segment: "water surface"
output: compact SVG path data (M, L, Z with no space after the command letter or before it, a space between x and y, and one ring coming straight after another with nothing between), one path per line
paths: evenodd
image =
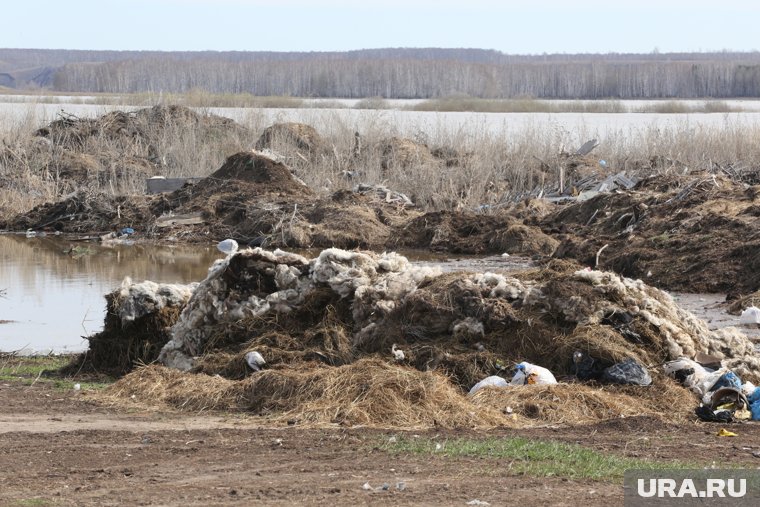
M104 295L119 287L124 277L129 276L135 281L150 280L169 283L186 283L203 280L212 261L223 256L214 246L175 247L142 245L104 247L98 243L69 241L55 237L27 238L23 235L0 235L0 289L5 289L4 297L0 298L0 321L11 321L0 324L0 351L47 352L74 352L86 350L88 342L83 338L101 330L106 306Z

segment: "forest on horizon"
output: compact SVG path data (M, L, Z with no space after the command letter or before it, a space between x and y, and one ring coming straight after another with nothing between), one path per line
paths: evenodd
M211 93L334 98L361 98L370 97L424 99L457 95L493 99L522 97L564 99L760 98L760 52L730 52L692 53L510 55L493 50L458 48L385 48L338 52L223 52L97 51L46 49L0 49L0 87L18 90L47 90L60 92L109 93L182 93L200 89Z

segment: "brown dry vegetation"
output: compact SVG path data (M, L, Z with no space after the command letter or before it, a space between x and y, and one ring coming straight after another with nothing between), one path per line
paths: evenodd
M556 132L530 132L505 140L485 132L472 132L454 139L441 132L410 139L392 135L392 130L378 122L358 134L338 119L323 133L306 124L285 123L244 127L218 117L200 114L180 106L159 106L130 113L115 111L93 120L64 117L36 130L27 120L5 135L0 156L0 227L15 229L37 228L73 232L103 232L130 226L148 238L205 241L232 237L243 243L257 241L281 247L416 248L463 253L498 253L566 257L593 266L597 250L608 244L600 258L601 266L669 289L747 293L758 288L753 250L755 239L755 190L760 162L753 147L759 135L756 128L730 124L719 130L679 126L658 130L644 129L628 139L612 137L591 156L578 157L559 150L568 137ZM621 171L647 179L632 191L602 195L588 201L559 207L537 198L515 200L521 193L535 188L555 186L558 166L565 166L569 189L575 179ZM145 175L206 176L199 184L154 198L142 195ZM155 219L164 214L200 213L204 224L157 229ZM240 150L253 146L270 151L274 161L268 162ZM350 191L358 183L382 183L389 190ZM390 191L405 192L416 205L411 207ZM605 157L609 168L602 169L595 160Z
M642 181L633 191L599 195L585 202L568 205L544 218L541 222L544 232L562 240L554 256L573 258L587 265L595 265L597 252L606 245L599 258L599 266L673 290L696 292L730 292L744 295L760 288L758 248L760 244L757 234L760 227L757 199L758 191L756 172L738 176L729 172L704 172L683 177L673 175L655 177Z
M116 195L142 193L146 175L206 177L219 168L226 157L255 146L271 148L306 184L321 195L353 187L359 182L383 185L406 194L424 210L457 209L499 204L539 185L555 186L559 167L566 164L560 152L580 144L588 134L528 128L507 137L474 124L451 132L442 126L410 139L401 137L379 111L358 125L350 125L340 118L315 117L312 125L288 123L274 127L252 113L245 126L177 106L158 106L133 113L111 112L96 120L62 117L47 126L37 124L33 114L24 122L5 122L0 163L3 214L26 212L37 204L58 200L76 188ZM760 164L754 145L760 135L757 127L727 120L725 126L690 128L686 123L667 127L652 127L609 134L592 158L584 162L588 171L603 172L596 161L606 159L611 172L647 175L664 171L709 170L716 168L756 169ZM307 136L271 135L285 127L310 131ZM33 135L48 133L48 138Z

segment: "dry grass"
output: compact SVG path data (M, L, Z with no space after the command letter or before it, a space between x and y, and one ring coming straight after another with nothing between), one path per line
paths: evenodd
M269 422L295 422L299 425L315 427L334 425L405 429L443 428L490 428L499 426L526 427L549 424L584 424L625 417L647 415L670 421L684 422L692 418L694 399L690 393L669 379L659 377L656 387L595 386L586 384L533 385L510 388L485 388L470 398L455 386L444 376L369 358L342 367L316 367L302 363L279 369L269 369L240 380L231 380L218 376L186 373L156 365L142 367L124 377L98 395L105 402L120 406L136 406L161 410L243 412L265 416Z
M630 111L622 102L615 100L587 100L549 101L529 98L519 99L482 99L482 98L454 96L428 100L414 105L409 108L415 111L462 112L520 113L625 113Z
M395 114L379 109L364 110L355 116L317 109L298 112L298 119L315 127L325 144L317 157L306 155L297 146L284 142L271 146L303 181L322 195L352 187L360 182L383 184L412 198L423 209L489 209L541 185L553 186L566 159L561 156L562 149L570 151L592 137L602 138L602 144L594 151L584 171L603 171L595 161L605 159L610 172L626 171L630 174L648 175L656 172L724 168L760 168L760 153L755 148L760 137L760 126L728 118L715 127L693 126L686 122L598 132L584 127L571 132L559 127L546 128L528 123L513 131L496 130L475 118L460 125L442 123L420 126L416 135L408 136L409 126L402 128L394 122ZM86 184L96 190L119 194L142 193L145 175L106 161L119 157L144 157L149 144L158 174L166 176L207 176L221 165L227 155L253 147L260 134L272 124L268 117L253 107L244 122L249 134L219 137L206 136L185 124L159 125L150 135L150 142L139 146L121 146L104 137L91 137L82 151L103 167L102 176ZM73 190L62 175L64 159L60 148L41 150L34 148L31 134L45 123L32 109L24 118L0 118L0 135L6 154L0 157L0 213L25 212L38 203L53 201ZM389 160L388 140L407 137L421 147L413 164ZM356 150L356 131L361 134L360 149ZM380 100L369 99L359 107Z
M160 366L143 367L122 378L104 393L105 399L116 404L132 403L159 408L172 408L197 412L208 410L236 411L243 410L258 414L270 416L271 420L294 420L303 425L320 426L335 424L408 429L434 427L492 427L510 422L496 410L484 406L475 410L466 397L442 375L390 364L374 359L365 359L340 367L300 367L266 370L238 382L210 375L184 373Z
M473 403L480 407L498 408L504 411L511 409L516 425L527 426L538 424L568 424L573 425L598 422L604 420L645 415L653 416L673 422L681 422L693 419L695 399L691 393L670 379L658 378L655 385L646 387L600 386L584 384L531 385L515 388L498 389L492 388L482 389L472 397Z

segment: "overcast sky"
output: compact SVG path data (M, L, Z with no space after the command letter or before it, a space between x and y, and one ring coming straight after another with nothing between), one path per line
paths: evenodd
M138 50L233 50L314 51L390 47L476 47L521 54L591 52L623 52L732 50L746 51L759 49L760 2L749 0L640 0L636 1L594 0L525 0L521 1L453 0L312 0L16 0L3 2L0 12L0 47Z

